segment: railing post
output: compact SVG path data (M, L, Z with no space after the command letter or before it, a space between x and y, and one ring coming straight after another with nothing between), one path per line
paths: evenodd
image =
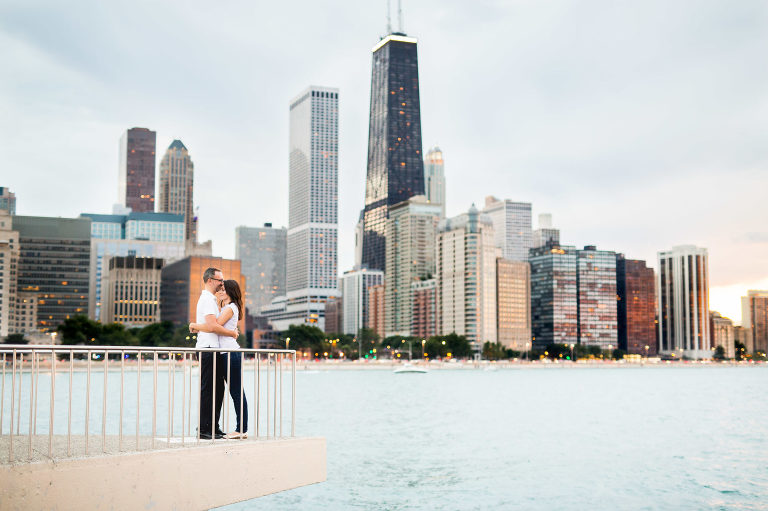
M24 363L23 356L24 354L23 351L18 355L20 355L19 372L19 379L18 402L18 408L16 420L16 431L17 437L21 435L20 427L21 405L22 392L23 380L23 367Z
M292 393L292 401L291 424L291 436L295 438L295 414L296 392L296 352L294 351L292 355L292 385L291 389Z
M182 405L181 412L181 443L184 447L185 439L185 422L186 408L186 380L187 358L187 353L185 352L181 355L183 355L182 383L182 397L181 401Z
M2 369L2 386L0 389L0 435L2 435L3 429L4 405L4 394L6 374L6 354L7 353L3 352Z
M13 460L13 438L15 398L16 372L16 351L14 348L12 355L13 358L12 363L12 376L11 401L10 413L9 428L9 461L12 462Z
M87 373L86 396L86 405L85 428L85 454L88 455L89 445L89 422L90 400L91 374L91 367L92 351L88 350L87 353Z
M140 398L141 390L141 371L142 353L140 349L137 352L137 390L136 413L136 430L135 434L136 440L136 450L138 451L140 448L140 412L141 402Z
M157 360L157 351L153 351L153 400L152 431L151 446L153 450L155 447L156 428L157 402L157 373L158 369Z
M49 429L49 447L48 452L49 458L52 458L52 452L53 434L54 422L55 400L55 386L56 364L56 359L55 348L50 351L52 355L51 368L51 393L50 406Z
M275 352L275 358L274 384L273 415L273 438L277 436L277 425L278 419L277 415L278 405L277 401L278 381L278 358L279 354Z
M71 433L72 411L72 403L73 381L73 357L74 351L70 348L69 356L70 360L69 369L69 393L68 412L67 455L71 457Z
M102 424L101 432L102 442L102 452L105 453L106 451L106 432L107 400L108 378L109 353L105 348L104 353L104 367L103 378L104 382L103 393Z
M29 432L29 436L28 455L31 461L32 454L33 432L32 426L33 422L33 416L36 415L36 410L33 403L33 396L35 393L36 380L35 379L36 357L36 353L33 349L31 355L30 389L30 407L28 428ZM34 415L32 414L34 409Z

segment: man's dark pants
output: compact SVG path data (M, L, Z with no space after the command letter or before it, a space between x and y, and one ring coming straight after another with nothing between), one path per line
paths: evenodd
M221 353L210 351L201 351L199 353L201 376L200 411L199 430L201 434L212 434L212 431L219 431L219 421L225 388L226 366L226 360ZM212 429L211 419L212 417L212 405L214 389L213 390L215 380L215 430ZM216 360L215 375L214 372L214 356Z

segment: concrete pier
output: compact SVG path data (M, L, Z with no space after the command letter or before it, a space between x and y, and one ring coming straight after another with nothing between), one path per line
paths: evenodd
M84 448L84 437L74 437L70 448L76 457L47 459L48 437L33 437L33 458L28 457L29 437L14 438L14 457L19 457L19 463L8 463L8 436L0 437L0 452L4 452L0 472L0 508L4 510L49 509L53 510L84 509L206 509L251 499L277 492L326 481L326 444L323 438L294 438L200 442L190 438L185 448L177 438L169 444L163 439L156 439L154 450L135 450L135 438L123 437L125 451L117 452L117 438L108 438L108 455L102 452L101 436L89 440L89 456L83 456ZM54 440L54 452L60 456L66 456L68 438L56 436ZM139 447L149 446L151 439L140 438Z

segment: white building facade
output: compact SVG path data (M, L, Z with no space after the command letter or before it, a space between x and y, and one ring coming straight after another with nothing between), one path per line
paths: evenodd
M438 335L446 335L454 332L467 337L476 352L481 351L483 342L497 342L496 297L496 260L501 251L495 246L493 224L486 215L481 215L473 205L467 213L440 222L437 238L436 259L437 267L436 271L437 285L436 297L437 329Z
M659 353L671 357L699 359L712 357L709 312L708 250L704 248L687 245L674 247L670 250L658 253L658 271L657 275L658 307Z
M502 200L491 196L486 197L484 213L489 217L493 223L495 244L502 250L502 257L507 260L520 261L527 261L529 251L533 244L533 240L531 212L532 208L531 203L523 202L515 202L508 199Z
M369 297L369 287L383 284L385 274L379 270L371 270L363 268L351 270L344 273L340 280L340 289L342 293L342 333L346 334L357 335L360 330L368 325Z
M325 303L328 298L338 296L338 267L337 256L338 234L338 89L332 88L311 86L296 97L290 104L289 176L289 223L287 236L286 287L285 309L280 326L309 323L324 330ZM268 312L271 306L262 310Z

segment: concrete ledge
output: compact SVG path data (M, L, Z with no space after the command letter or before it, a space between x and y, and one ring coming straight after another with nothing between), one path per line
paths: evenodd
M282 439L218 443L178 449L169 449L45 462L0 466L0 510L48 509L52 510L111 509L206 509L242 501L326 480L326 441L322 438Z

